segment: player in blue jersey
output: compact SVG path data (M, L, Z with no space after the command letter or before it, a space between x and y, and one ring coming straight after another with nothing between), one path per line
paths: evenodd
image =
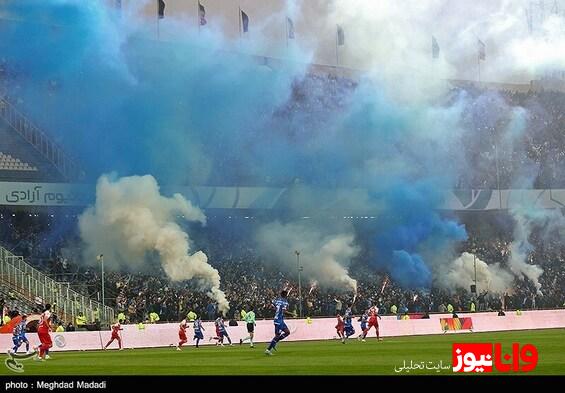
M351 307L353 305L349 304L345 312L344 317L344 335L342 338L342 343L345 343L345 340L354 334L355 334L355 331L352 324L352 320L353 316Z
M366 341L365 339L367 331L368 331L367 326L368 321L369 317L368 311L366 309L360 319L362 333L358 336L358 340L360 340L364 342Z
M272 350L276 350L277 343L290 335L290 331L284 321L284 313L291 314L287 310L288 306L287 291L283 290L280 295L278 299L274 300L272 304L275 309L274 323L275 329L275 335L268 347L265 351L265 354L272 355Z
M199 341L203 339L204 339L203 333L201 332L205 331L204 327L202 325L201 319L198 317L194 322L193 324L194 336L193 340L196 339L196 348L200 347L199 346Z
M24 343L26 344L26 352L30 353L29 352L29 342L25 335L26 331L27 315L23 314L19 323L14 327L13 332L13 342L14 346L12 350L9 351L16 354L20 346Z

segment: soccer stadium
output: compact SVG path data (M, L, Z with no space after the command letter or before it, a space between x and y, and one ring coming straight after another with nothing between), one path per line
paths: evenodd
M271 376L538 375L565 375L565 0L483 0L454 2L446 0L0 0L0 345L3 388L108 388L114 376L267 375ZM51 382L43 376L83 376L84 380Z

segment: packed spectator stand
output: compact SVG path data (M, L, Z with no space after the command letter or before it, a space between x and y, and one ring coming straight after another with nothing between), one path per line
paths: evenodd
M464 154L470 169L460 175L454 188L512 188L523 171L534 166L535 172L532 188L565 188L565 94L551 91L486 91L468 86L453 88L445 99L449 102L465 99L464 124L475 136L466 141ZM409 290L401 288L383 272L369 267L369 255L361 254L353 262L348 272L358 283L358 292L355 297L354 312L358 313L376 303L387 314L394 304L399 312L421 313L443 311L449 303L458 311L468 311L472 300L477 303L477 310L552 308L565 307L565 248L561 241L549 244L536 237L535 232L529 242L534 246L527 261L540 265L544 270L541 280L543 296L538 294L528 280L516 279L514 287L505 294L490 293L480 288L476 297L465 288L451 294L435 286L426 290ZM3 208L0 214L0 243L58 281L69 282L75 289L100 301L101 275L95 263L80 262L76 223L76 212L15 211ZM213 240L214 247L203 247L222 279L222 287L231 305L229 318L237 318L241 309L253 306L258 318L272 317L271 301L282 288L290 289L290 309L297 316L299 312L296 272L285 272L265 264L249 238L225 236L221 230L215 237L214 230L225 225L226 217L217 217L207 228L207 238ZM107 304L124 313L130 322L145 321L151 311L158 312L161 321L178 320L192 310L205 319L213 319L218 311L210 299L190 282L172 283L157 264L141 272L110 269L105 278ZM324 114L340 109L357 87L357 81L329 75L311 74L294 84L291 99L273 115L283 117L298 116L305 127L292 130L298 142L301 133L311 129L310 124L325 118ZM503 218L504 211L460 218L468 227L469 240L460 245L460 252L471 251L488 263L507 263L511 232L502 227L494 236L481 236L480 227L474 228L476 221L490 221L495 228ZM302 287L304 316L333 316L354 299L354 293L319 287L307 281ZM526 126L520 137L521 144L506 145L504 136L516 115L515 107L525 108ZM290 175L286 178L264 179L264 185L287 185L299 180ZM6 292L2 292L2 306L7 305L13 309L15 300ZM0 81L8 75L5 65L0 68ZM258 179L236 178L238 182L253 182ZM6 99L12 98L4 91L0 90ZM220 164L216 169L219 173L223 170Z
M565 306L565 246L538 243L535 234L530 239L534 246L528 260L541 266L545 270L540 279L543 295L536 294L535 288L526 280L515 279L514 287L504 294L494 294L480 288L476 297L466 287L451 293L436 286L426 290L402 289L384 272L370 268L367 260L370 256L364 253L355 258L349 270L351 276L358 281L358 290L353 308L357 314L376 303L383 314L391 312L391 306L396 305L397 314L437 312L445 311L450 303L456 312L469 311L471 302L475 302L476 310L556 308ZM284 271L268 265L256 251L249 238L237 236L222 236L230 222L226 217L211 219L206 230L208 239L213 239L213 248L205 248L211 263L220 273L222 285L231 306L228 318L239 319L240 310L253 306L258 318L272 317L271 301L282 288L290 290L290 311L299 316L297 273ZM57 280L69 281L74 288L95 299L100 298L101 278L99 266L95 264L82 264L72 259L72 249L78 242L75 228L71 225L55 239L50 238L48 227L63 225L60 218L50 214L4 213L0 214L0 243L11 246L14 253L21 254L31 263ZM213 320L217 314L216 305L191 282L172 283L166 276L158 263L142 271L110 270L105 274L106 303L125 315L129 322L136 323L149 320L148 314L153 311L160 315L160 321L177 321L193 310L205 320ZM353 292L320 287L307 280L302 283L303 305L303 316L332 316L345 309L346 305L354 300ZM461 244L459 251L475 251L478 257L490 263L507 263L510 241L502 229L498 237L483 237L471 235L468 241ZM487 220L494 225L502 219L490 213L491 217L480 217L481 225ZM469 232L473 230L473 222L467 222ZM70 215L65 220L76 220L76 216ZM4 293L4 304L11 304Z

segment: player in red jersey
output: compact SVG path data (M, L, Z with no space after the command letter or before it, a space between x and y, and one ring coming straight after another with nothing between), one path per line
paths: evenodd
M189 322L185 319L183 319L180 324L179 327L179 333L178 331L179 338L179 342L176 348L179 352L181 350L181 346L186 343L187 343L186 329L189 328Z
M49 350L52 346L52 340L49 333L51 330L50 322L51 316L51 311L50 313L51 305L47 303L43 312L40 317L39 325L37 331L39 339L41 343L39 346L34 348L35 350L39 349L39 354L36 360L43 361L49 358Z
M211 337L210 336L209 341L213 340L213 339L217 341L215 345L219 345L224 346L223 339L224 341L224 336L228 341L230 346L233 346L231 339L228 334L225 325L223 317L220 315L216 319L214 323L215 323L216 335L215 337Z
M109 341L103 349L106 350L109 345L115 340L118 340L119 350L123 350L122 345L121 338L119 335L119 331L123 329L119 321L116 322L116 323L111 326L112 332L110 341Z
M342 339L344 338L344 332L345 324L343 318L340 314L341 313L337 313L337 324L335 327L336 330L339 338Z
M373 306L368 310L369 317L367 330L362 333L364 334L363 339L365 338L370 329L374 326L376 331L377 340L381 341L383 339L379 337L379 328L378 319L382 318L378 315L378 308L377 306Z

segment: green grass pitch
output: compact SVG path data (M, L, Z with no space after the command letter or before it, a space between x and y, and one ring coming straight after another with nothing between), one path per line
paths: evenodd
M264 355L265 343L258 343L253 350L247 345L236 344L232 347L203 346L197 349L191 345L178 352L173 348L96 351L82 352L52 353L52 358L43 363L30 360L20 361L24 366L24 373L16 374L1 364L0 375L221 375L411 375L416 374L453 375L451 368L438 373L434 370L418 370L395 372L395 367L401 367L404 361L441 363L451 365L452 342L501 342L505 351L511 352L511 343L516 342L523 344L530 343L537 346L539 357L537 368L530 374L555 375L565 375L565 329L550 329L546 330L482 333L450 334L425 336L391 337L379 342L373 336L363 343L353 339L344 344L337 340L306 342L281 342L273 356Z

